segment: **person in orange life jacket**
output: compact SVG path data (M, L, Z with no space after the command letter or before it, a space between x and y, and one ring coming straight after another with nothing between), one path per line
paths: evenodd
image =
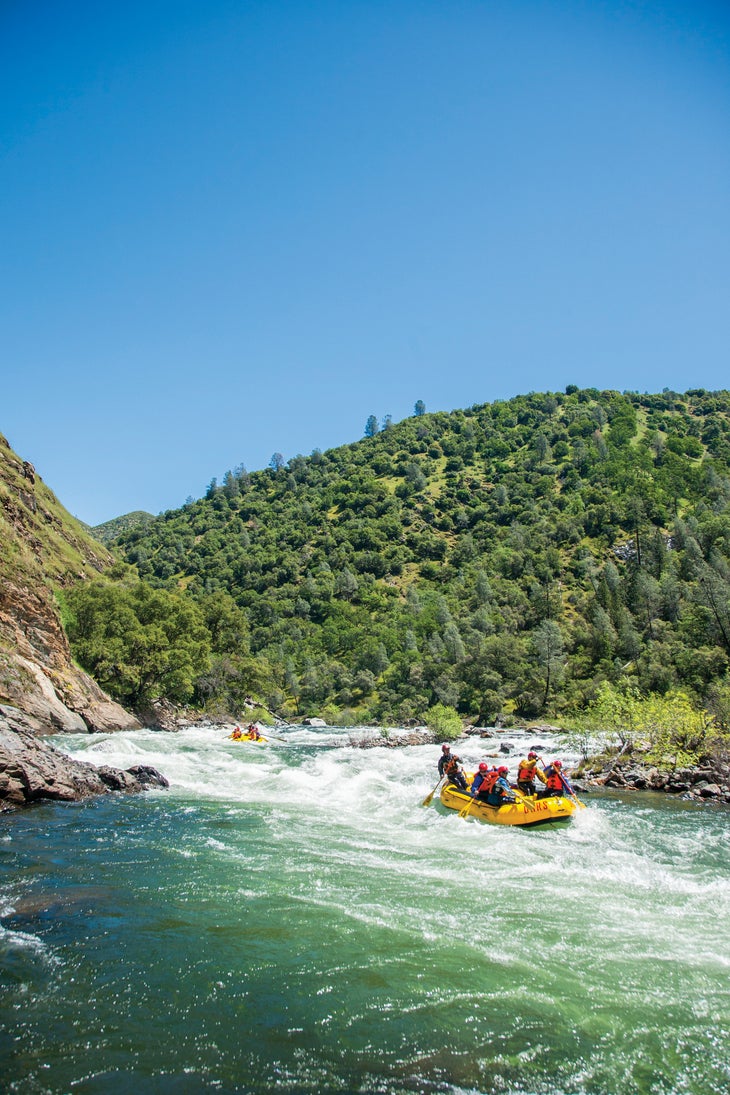
M465 776L460 767L461 758L451 753L449 744L445 743L442 746L442 755L439 759L438 764L439 775L443 778L445 776L462 790L466 790L467 785Z
M545 791L541 793L541 797L550 797L561 796L566 793L573 795L574 793L569 781L562 771L562 762L559 760L555 760L545 769L546 781L546 787Z
M507 777L509 770L507 766L500 766L497 770L497 778L487 797L487 801L490 805L499 806L516 801Z
M543 771L539 768L537 755L534 751L530 751L527 756L519 762L517 778L517 786L520 792L526 795L532 795L536 794L536 789L535 776L544 784L546 783L546 777Z
M485 762L481 762L471 784L470 793L475 797L484 801L488 801L488 794L498 777L497 769L493 767L491 769Z
M242 732L240 727L236 726L231 736L235 740L239 740L242 736Z
M248 736L253 740L258 740L261 736L259 731L257 727L253 723L248 725Z

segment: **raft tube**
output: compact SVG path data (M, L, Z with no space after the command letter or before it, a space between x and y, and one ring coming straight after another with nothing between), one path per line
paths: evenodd
M229 737L232 741L240 742L244 742L258 744L262 744L267 742L267 739L263 736L259 736L258 738L254 738L247 734L244 734L239 737L234 737L232 733Z
M461 811L471 802L472 804L466 816L494 824L506 825L531 826L570 819L576 810L576 803L567 797L559 796L539 799L535 796L524 796L525 802L516 802L497 807L475 798L448 782L441 790L440 797L442 804L450 809Z

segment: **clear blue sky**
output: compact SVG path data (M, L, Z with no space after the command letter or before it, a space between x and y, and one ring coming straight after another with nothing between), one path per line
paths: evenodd
M2 375L0 429L75 514L92 525L137 508L156 513L202 495L210 479L243 462L250 470L265 467L276 450L287 458L359 439L368 415L406 417L421 398L429 410L446 410L574 384L622 391L730 387L730 5L706 0L300 0L128 0L117 2L6 0L0 6L0 345Z

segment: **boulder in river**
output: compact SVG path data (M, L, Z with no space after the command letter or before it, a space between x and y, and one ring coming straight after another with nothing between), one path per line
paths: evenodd
M7 705L0 705L0 810L23 806L45 799L60 801L76 801L92 796L118 791L137 793L150 786L167 787L169 782L157 770L148 766L141 766L125 771L108 766L97 767L92 764L75 760L63 754L45 737L38 737L34 721L18 709Z

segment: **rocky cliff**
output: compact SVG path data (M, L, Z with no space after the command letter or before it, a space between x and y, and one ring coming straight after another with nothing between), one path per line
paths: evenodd
M101 572L112 564L112 556L65 510L31 465L13 452L4 436L0 433L0 704L8 704L26 715L26 724L39 735L59 731L106 731L139 727L138 721L106 695L72 660L54 592L71 583Z

